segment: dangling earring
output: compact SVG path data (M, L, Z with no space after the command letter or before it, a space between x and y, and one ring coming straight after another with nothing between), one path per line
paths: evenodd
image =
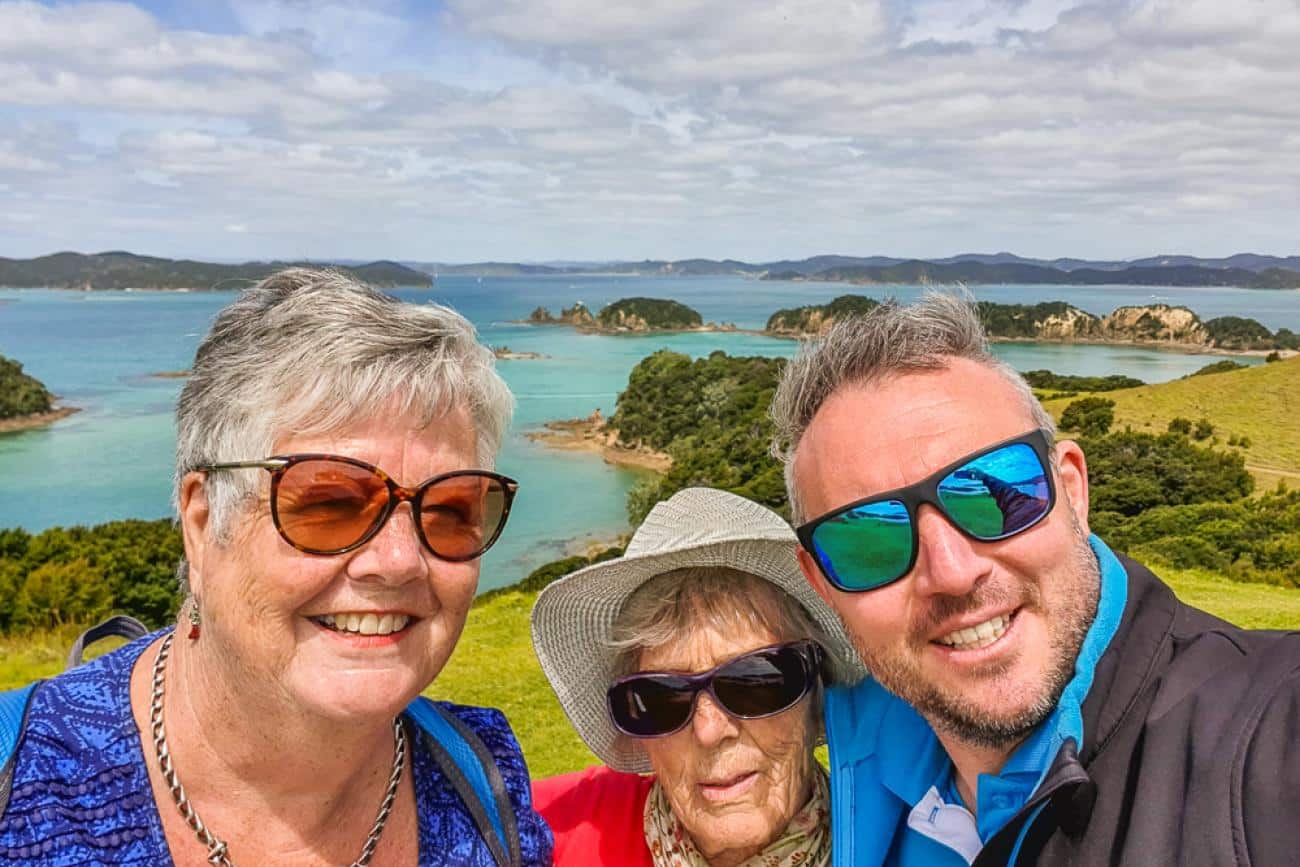
M199 608L196 598L190 607L188 616L190 624L190 628L188 638L193 641L199 639L201 622Z

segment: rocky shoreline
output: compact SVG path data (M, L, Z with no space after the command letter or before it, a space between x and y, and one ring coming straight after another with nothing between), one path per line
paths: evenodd
M16 432L44 427L54 423L79 411L78 407L60 407L44 413L39 413L0 420L0 434Z
M627 448L617 444L617 431L609 428L601 412L597 410L585 418L550 421L541 430L529 431L524 434L529 440L553 448L572 451L582 451L599 454L607 464L664 473L672 466L670 455L644 448Z

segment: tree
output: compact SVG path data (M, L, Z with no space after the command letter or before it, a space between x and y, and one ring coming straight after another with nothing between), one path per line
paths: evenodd
M1077 431L1086 436L1097 436L1107 433L1114 419L1115 401L1106 398L1096 397L1085 397L1070 403L1063 412L1060 421L1060 428L1069 431Z

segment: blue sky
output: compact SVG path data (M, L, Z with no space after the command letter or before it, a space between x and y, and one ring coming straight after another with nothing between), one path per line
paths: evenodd
M116 249L201 258L396 258L435 261L722 257L761 260L829 253L929 256L1009 249L1024 255L1123 258L1165 253L1300 252L1296 231L1300 197L1300 0L784 0L447 0L441 3L272 0L124 3L0 2L0 255L25 257L65 249Z

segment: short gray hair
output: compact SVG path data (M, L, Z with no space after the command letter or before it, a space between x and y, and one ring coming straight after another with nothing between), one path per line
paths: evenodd
M425 424L457 406L468 411L474 425L478 463L491 468L513 411L513 397L495 369L494 353L478 342L475 329L463 316L442 305L404 303L335 270L297 268L280 271L246 290L219 314L198 348L192 370L177 404L176 499L184 476L204 464L266 458L278 439L289 434L328 433L360 420L398 414ZM210 474L205 482L213 539L225 542L235 507L255 494L262 479L256 470Z
M918 303L905 305L890 299L866 315L837 321L822 337L806 342L784 372L770 408L775 427L771 453L784 464L784 476L794 524L807 520L797 499L792 460L804 433L823 403L840 388L849 384L868 384L892 375L943 369L957 358L973 361L1001 374L1020 396L1035 426L1054 435L1056 423L1035 397L1030 386L1014 368L992 355L975 301L965 293L927 292Z
M771 633L778 644L809 638L825 648L832 647L829 638L821 627L799 602L775 584L750 573L724 567L689 567L675 570L653 577L628 597L612 624L608 644L615 654L611 669L613 680L636 672L641 652L684 640L704 627L723 634L734 634L739 630Z

